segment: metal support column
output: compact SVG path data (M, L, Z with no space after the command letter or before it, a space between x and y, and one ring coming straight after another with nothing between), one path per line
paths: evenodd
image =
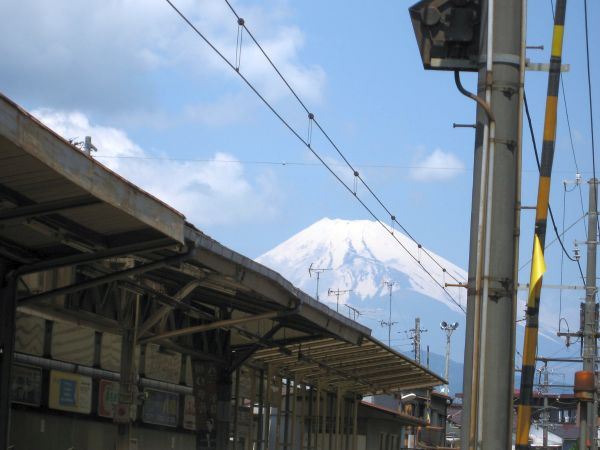
M234 406L233 429L233 450L237 450L239 445L238 444L239 437L238 436L238 424L240 403L239 398L240 376L241 371L238 367L235 371L234 396Z
M217 414L215 422L215 449L228 449L230 442L229 429L231 414L231 410L232 384L231 375L227 369L223 368L219 368L219 378L217 382Z
M273 367L272 365L268 365L267 370L267 377L264 389L266 390L265 405L265 410L263 418L264 423L263 440L263 445L262 450L269 450L270 433L271 411L271 406L273 394L272 389Z
M274 440L274 449L279 450L281 443L281 418L283 398L282 399L283 384L283 380L281 376L277 376L277 384L276 382L277 390L276 399L277 403L276 416L275 435Z
M475 146L469 267L469 291L467 311L467 329L465 335L465 359L463 428L461 443L463 449L505 450L511 446L512 412L512 361L514 357L514 339L512 328L515 312L514 252L517 172L519 166L517 146L519 141L520 81L522 34L522 0L482 0L481 27L482 33L480 58L484 62L479 73L478 95L491 109L490 114L480 105L477 112L477 129ZM484 403L495 407L483 410Z
M256 450L264 450L263 436L264 428L264 411L265 407L264 400L265 378L265 371L261 369L259 373L259 382L258 405L257 432L256 441Z
M117 431L116 450L128 450L131 448L132 410L135 406L135 395L134 391L135 377L135 365L134 361L136 336L135 328L137 309L137 300L133 298L132 294L124 290L120 290L120 322L122 329L120 371L119 400L114 417L114 422L117 423Z
M250 409L249 414L250 420L245 437L245 441L244 450L251 450L254 448L258 449L258 442L256 447L253 446L254 432L254 406L256 403L256 395L257 375L257 371L253 369L250 369L251 373L251 378L250 399ZM260 405L257 407L260 408Z
M312 385L308 389L309 400L308 411L308 417L309 415L308 424L307 449L308 450L312 450L313 438L314 427L315 419L313 415L313 409L314 401L313 403L314 393L314 389Z
M290 441L287 448L289 449L293 449L295 445L296 433L297 411L297 399L299 394L298 390L298 386L296 378L294 376L293 383L292 400L291 423Z
M300 427L299 434L300 432L299 439L300 441L299 450L304 450L305 446L306 422L307 402L309 401L308 399L307 392L310 396L310 391L307 391L307 385L303 384L301 389L302 395L301 394L300 415Z
M352 438L352 450L357 450L358 428L358 408L360 401L358 397L354 395L353 411L353 415Z
M6 261L0 260L0 447L9 448L10 420L10 396L11 378L15 341L16 319L16 280L8 274L11 268Z
M290 413L290 405L291 385L291 381L289 377L286 380L285 397L284 408L285 408L283 441L282 450L288 450L289 441Z
M335 412L335 417L334 440L333 447L335 450L339 450L340 437L341 417L341 401L342 397L341 393L341 389L338 387L335 394L336 407Z

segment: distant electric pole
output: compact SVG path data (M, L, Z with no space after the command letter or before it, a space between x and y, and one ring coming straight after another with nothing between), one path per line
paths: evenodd
M394 284L397 284L393 281L384 281L384 285L388 287L389 291L389 313L387 325L388 327L388 346L391 347L391 331L392 325L396 323L397 322L392 322L392 292ZM382 326L383 324L385 322L382 322Z
M421 360L420 356L421 352L420 350L421 340L421 333L429 331L426 329L422 329L420 326L420 319L418 316L415 320L415 328L408 330L411 334L410 338L413 342L414 359L419 364Z
M543 371L544 371L543 400L542 424L543 432L543 449L548 449L548 430L549 426L548 399L549 391L548 368L548 363L549 362L545 361Z
M458 328L459 324L456 322L449 324L443 320L440 324L440 328L445 332L446 336L446 345L445 366L444 377L448 383L449 381L449 372L450 360L451 340L451 336L454 331ZM445 392L449 394L449 383L445 385Z
M316 289L316 300L319 301L319 285L321 272L322 273L326 271L333 270L330 268L314 268L314 263L311 263L308 270L309 272L309 277L312 277L312 273L316 273L317 278Z
M330 288L329 290L328 288L328 295L330 296L335 295L336 297L336 311L339 312L339 301L340 295L345 294L352 292L352 290L339 290L341 289L334 290Z

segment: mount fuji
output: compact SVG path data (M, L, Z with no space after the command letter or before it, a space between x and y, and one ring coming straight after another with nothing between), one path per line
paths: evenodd
M446 339L444 332L438 327L441 321L456 322L460 324L452 339L452 359L462 362L464 343L464 314L461 307L466 309L466 293L463 288L449 287L446 292L433 281L432 277L441 284L463 282L467 279L466 271L442 257L422 247L401 232L392 229L384 230L380 223L367 220L347 220L323 218L256 259L260 263L276 270L298 287L317 298L317 275L308 269L327 269L319 274L319 299L341 313L346 314L372 329L372 334L386 344L390 338L391 347L414 358L414 349L410 338L414 332L416 318L420 318L422 363L426 364L426 352L430 347L432 368L439 367L438 372L442 371ZM387 325L390 321L390 289L384 282L393 282L391 290L391 330ZM338 296L330 291L346 291ZM461 383L455 376L455 383Z
M402 353L414 359L414 348L411 338L414 334L416 317L420 319L421 337L421 363L427 364L427 351L430 350L430 368L443 375L446 335L440 328L441 321L458 322L459 326L452 336L450 380L450 392L460 392L462 388L462 364L464 356L465 326L466 290L458 287L448 287L445 292L433 279L441 285L467 281L467 272L441 256L421 247L406 235L388 227L386 231L380 223L367 220L347 220L323 218L257 258L258 262L279 272L296 286L342 313L348 315L371 329L372 335ZM542 320L540 328L540 353L561 351L562 343L552 338L553 329ZM517 329L517 352L522 344L523 329L520 325ZM320 272L318 289L316 269L327 269ZM524 300L520 299L519 310L523 309ZM389 285L384 282L393 282L390 296ZM345 291L337 295L331 291Z

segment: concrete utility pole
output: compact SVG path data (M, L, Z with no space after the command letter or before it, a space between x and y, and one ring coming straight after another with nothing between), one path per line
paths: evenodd
M515 337L514 325L515 318L517 253L515 249L518 237L520 193L521 114L524 44L523 0L482 0L477 119L474 165L469 266L469 283L465 340L463 423L461 441L462 449L505 450L511 446L513 412L512 408Z
M543 404L542 420L543 434L543 448L544 450L548 448L548 436L549 418L548 406L549 385L547 360L544 364L544 386L543 393L544 391Z
M587 253L586 284L586 297L584 306L583 341L583 370L594 373L594 386L597 387L596 367L597 351L597 336L598 328L596 308L596 272L597 242L598 237L597 230L597 180L592 178L589 182L589 203L588 226ZM580 449L587 448L585 441L589 441L591 449L597 450L597 397L596 389L594 389L594 401L580 403L581 421L582 429L587 422L586 440L580 443Z

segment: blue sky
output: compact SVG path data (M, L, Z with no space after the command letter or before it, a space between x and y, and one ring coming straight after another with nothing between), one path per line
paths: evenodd
M25 0L0 4L0 26L8 39L0 41L0 90L65 135L81 139L89 132L99 148L97 158L180 209L194 224L219 241L254 258L324 216L357 219L370 218L232 72L197 38L163 0L58 1ZM407 12L409 2L305 1L233 1L239 13L341 149L411 233L433 251L467 268L474 131L452 128L452 122L473 123L476 106L456 91L451 73L423 71ZM591 177L591 148L585 62L582 1L569 2L563 61L572 65L565 82L576 155L584 181ZM240 68L304 136L307 131L308 119L245 35ZM174 2L233 61L237 22L222 0L181 0ZM551 202L560 228L563 216L563 180L576 177L561 99ZM528 45L545 45L545 51L528 51L531 61L548 63L552 24L549 0L530 1ZM526 88L540 145L547 78L545 73L527 73ZM533 206L537 190L537 176L528 132L525 127L523 204ZM600 31L592 25L590 37L596 116L600 115L599 57ZM523 212L521 264L530 257L533 211ZM558 284L560 277L560 253L556 244L547 250L548 283ZM565 224L569 225L582 214L577 190L566 194ZM340 163L332 148L313 131L313 147L331 163ZM578 284L576 265L565 261L564 284ZM558 310L558 291L545 291L552 321ZM585 240L583 225L577 225L564 239L569 250L574 239ZM563 293L574 320L580 293ZM589 13L592 24L600 19L600 4L591 0ZM474 91L475 76L464 75L464 83ZM335 164L345 181L353 176ZM521 271L521 282L528 282L528 268ZM587 209L587 185L583 185L583 202ZM287 162L288 164L256 164L251 162Z

